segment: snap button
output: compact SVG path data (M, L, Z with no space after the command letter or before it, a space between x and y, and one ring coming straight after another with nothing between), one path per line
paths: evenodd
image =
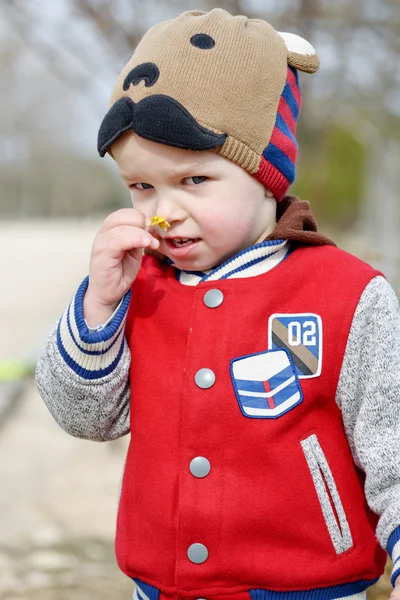
M187 554L190 561L196 564L200 564L206 561L208 557L208 550L206 546L202 544L198 543L193 543L188 549Z
M193 476L199 478L204 478L209 474L211 467L209 460L206 457L199 456L195 458L190 462L190 471Z
M211 369L205 368L201 368L195 375L195 382L197 386L203 389L207 389L213 386L215 382L216 378L214 373Z
M222 292L218 289L213 289L206 292L203 299L206 306L210 308L215 308L221 305L224 299L224 296Z

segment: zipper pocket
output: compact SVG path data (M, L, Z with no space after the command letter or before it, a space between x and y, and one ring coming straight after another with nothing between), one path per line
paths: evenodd
M316 435L313 434L300 442L310 471L326 525L335 550L338 555L353 547L353 542L351 532L338 490L330 468L324 453Z

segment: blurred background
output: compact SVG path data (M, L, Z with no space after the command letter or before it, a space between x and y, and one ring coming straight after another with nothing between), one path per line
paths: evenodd
M75 439L62 432L44 408L32 381L33 364L49 330L87 272L91 243L98 227L107 213L130 204L127 190L120 184L112 159L99 159L96 149L97 129L107 110L109 95L117 76L147 27L190 9L224 8L230 12L268 20L278 29L303 35L318 49L322 67L316 76L300 75L304 101L298 132L300 151L297 180L292 191L309 201L322 229L340 245L383 271L398 293L400 283L400 0L139 0L0 0L0 260L2 281L0 307L0 599L93 600L130 598L132 585L114 564L113 543L118 488L127 444L125 438L109 444L97 444ZM391 591L386 577L370 591L370 598L387 599Z

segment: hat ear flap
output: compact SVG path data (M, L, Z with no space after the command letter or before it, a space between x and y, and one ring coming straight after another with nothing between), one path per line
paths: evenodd
M318 69L320 65L320 61L315 49L307 40L295 34L284 32L276 32L281 36L284 41L288 51L288 55L287 59L290 66L301 71L309 73L315 73Z

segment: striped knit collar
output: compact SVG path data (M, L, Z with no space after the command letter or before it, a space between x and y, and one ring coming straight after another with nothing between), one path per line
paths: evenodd
M287 240L275 240L265 241L246 248L219 265L207 271L184 271L176 268L176 278L184 285L191 286L195 286L201 282L208 281L215 281L223 279L253 277L264 273L270 270L276 266L286 257L289 252L289 244Z

